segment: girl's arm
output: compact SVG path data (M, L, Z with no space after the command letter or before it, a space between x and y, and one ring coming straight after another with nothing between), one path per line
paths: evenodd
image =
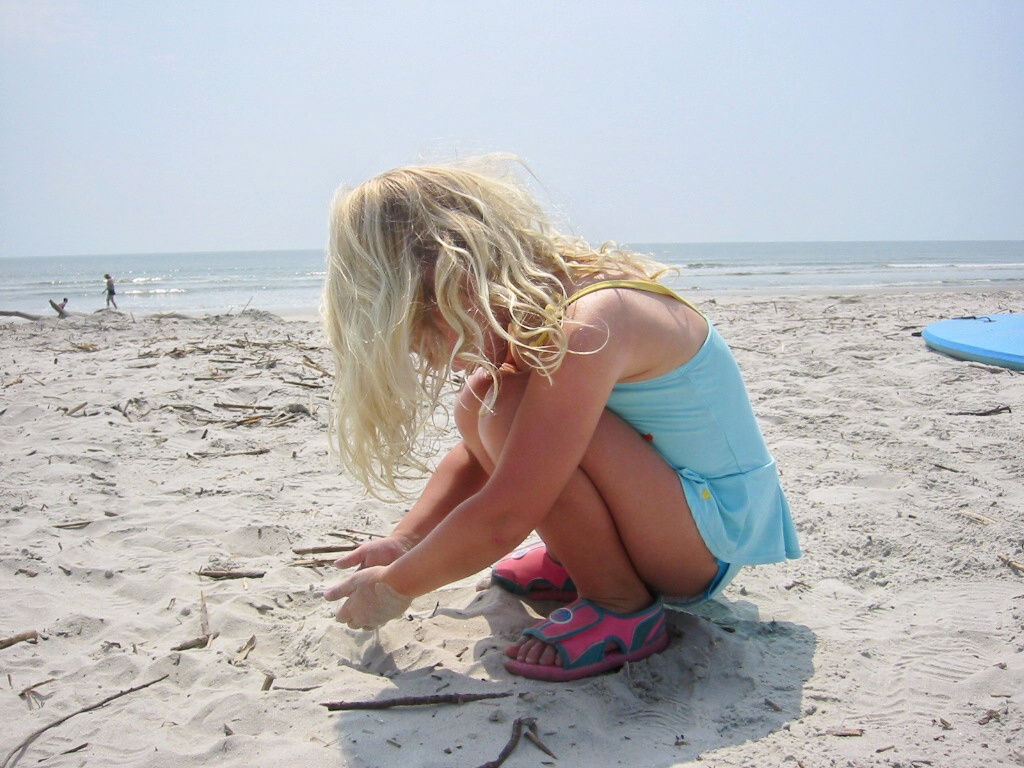
M369 542L335 561L335 566L342 568L388 565L420 542L460 503L478 491L488 479L483 469L461 440L444 457L427 483L421 495L389 535L385 539Z
M410 548L424 539L454 508L481 489L488 479L482 467L468 449L463 441L459 441L442 460L427 483L421 495L391 534L411 543Z
M520 543L543 521L583 459L609 396L628 359L628 344L610 344L606 330L590 326L576 329L571 340L572 347L587 354L569 354L550 381L539 374L531 374L494 471L483 487L452 510L421 542L378 575L379 580L398 593L414 598L485 568Z

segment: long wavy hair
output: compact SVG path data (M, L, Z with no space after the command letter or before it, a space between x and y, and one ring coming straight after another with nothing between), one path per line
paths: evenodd
M335 365L329 444L345 469L373 495L405 497L402 480L422 479L434 449L424 430L438 413L457 358L467 374L482 367L493 378L487 408L498 392L497 366L483 355L486 333L502 338L528 366L549 377L567 354L567 340L561 324L566 294L563 280L609 270L654 279L666 269L648 257L609 244L595 249L582 240L559 233L528 189L525 167L513 157L493 155L449 165L410 166L389 171L354 188L340 188L333 201L322 314ZM454 349L445 344L432 318L439 314L458 336Z

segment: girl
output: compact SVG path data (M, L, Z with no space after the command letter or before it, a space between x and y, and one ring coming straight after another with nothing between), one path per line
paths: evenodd
M665 269L645 257L609 246L597 249L557 232L511 169L494 158L464 166L395 169L338 196L334 202L324 301L325 327L336 362L331 442L343 465L372 492L397 491L409 472L422 472L431 447L421 436L440 408L443 389L454 371L466 376L453 410L461 440L443 457L411 509L388 537L362 545L335 564L359 569L324 593L328 601L344 599L335 616L353 628L375 628L403 614L413 598L479 571L518 546L535 530L544 543L504 557L493 570L493 582L523 597L568 601L507 650L506 667L514 673L547 680L570 680L612 669L661 651L668 643L664 606L700 602L720 592L742 566L800 556L790 512L731 353L701 312L655 280Z

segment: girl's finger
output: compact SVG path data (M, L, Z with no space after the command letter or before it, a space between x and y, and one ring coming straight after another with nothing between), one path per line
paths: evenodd
M349 567L362 565L363 561L363 556L359 549L357 549L340 557L334 561L334 566L340 569L351 568Z
M326 589L323 594L326 601L334 601L350 595L354 592L356 587L355 580L350 577Z

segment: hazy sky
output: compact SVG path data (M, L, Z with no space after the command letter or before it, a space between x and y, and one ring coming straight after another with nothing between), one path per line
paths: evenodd
M578 235L624 242L939 239L1024 239L1024 2L1017 0L692 2L588 1L434 2L268 0L0 0L0 256L323 247L329 201L336 187L406 163L500 150L526 158Z

